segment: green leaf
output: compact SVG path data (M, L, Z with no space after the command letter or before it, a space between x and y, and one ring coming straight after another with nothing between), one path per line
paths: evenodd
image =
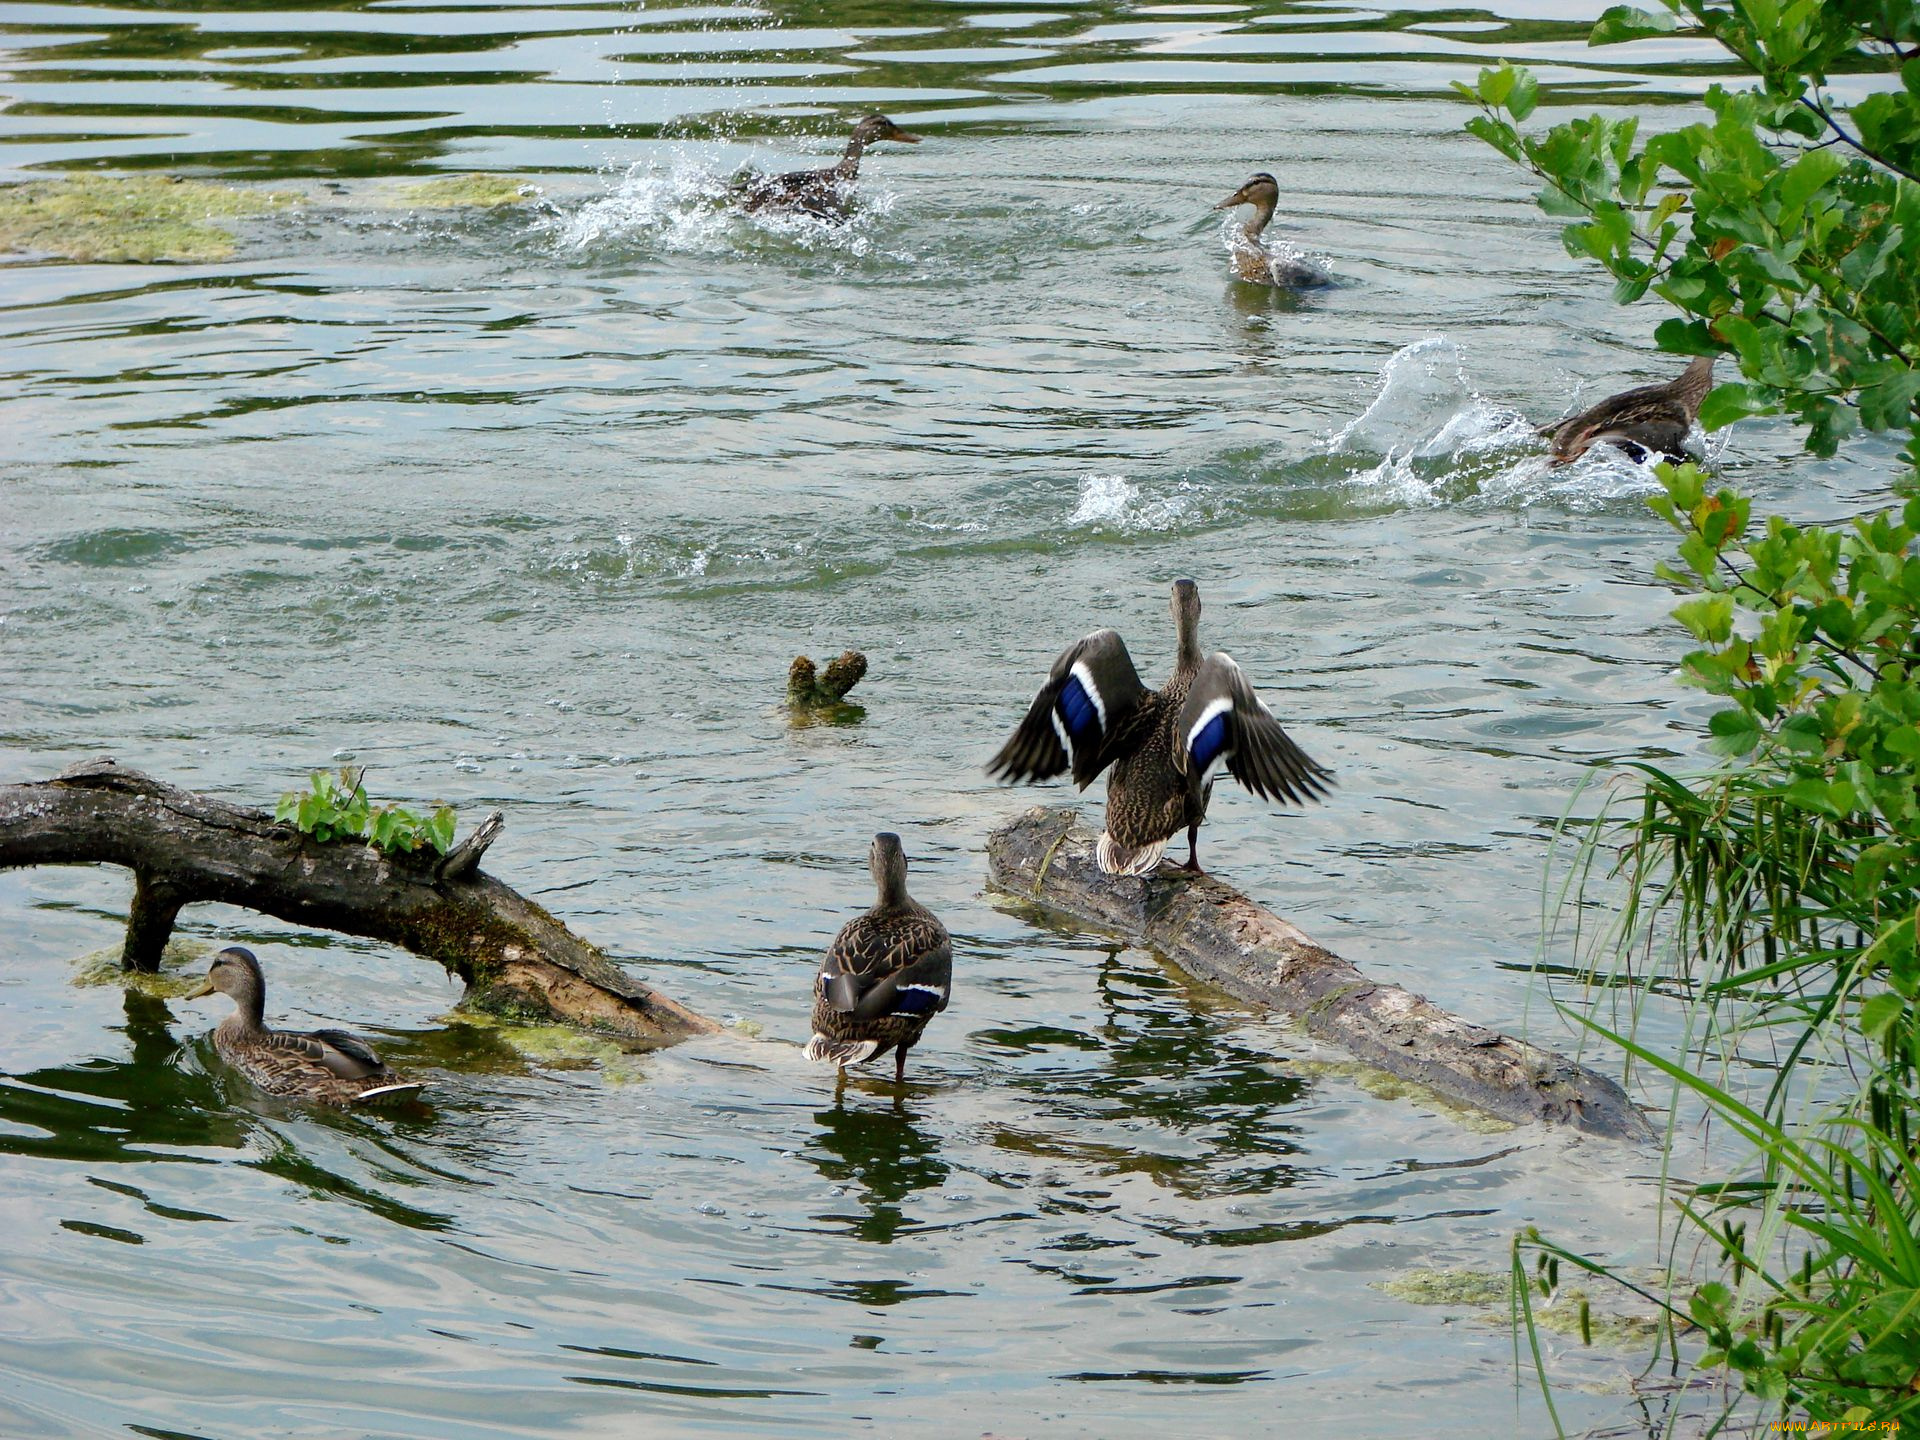
M1715 387L1706 397L1699 412L1699 424L1707 431L1716 431L1737 420L1752 415L1773 413L1777 407L1777 400L1771 388L1750 384L1734 383Z
M1681 623L1699 640L1712 644L1723 644L1731 633L1733 616L1733 601L1731 596L1724 594L1714 594L1700 597L1683 603L1672 611L1672 617Z
M1776 736L1787 750L1800 754L1819 755L1826 749L1826 734L1818 718L1809 714L1800 714L1789 717L1779 728Z
M1861 1004L1858 1014L1858 1023L1861 1033L1870 1039L1880 1040L1905 1013L1906 1000L1897 993L1887 992L1873 996Z
M1709 720L1710 739L1708 748L1716 753L1736 757L1750 753L1759 745L1762 732L1757 719L1745 710L1732 709L1717 712Z
M1589 45L1596 47L1673 33L1677 28L1676 18L1671 12L1645 10L1626 5L1617 5L1604 12L1595 24L1588 38Z
M1486 115L1476 115L1465 122L1464 129L1487 143L1511 161L1522 163L1523 151L1518 134L1513 127L1505 122Z
M1830 149L1808 151L1784 171L1777 182L1777 195L1782 205L1797 209L1804 206L1814 195L1834 181L1844 170L1844 162Z
M1506 102L1507 109L1516 122L1524 122L1536 108L1538 95L1538 83L1531 70L1524 67L1516 67L1514 71L1514 82Z

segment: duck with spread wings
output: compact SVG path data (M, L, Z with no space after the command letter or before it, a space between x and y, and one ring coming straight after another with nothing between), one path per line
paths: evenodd
M1201 605L1195 582L1180 579L1171 588L1178 647L1174 673L1158 691L1145 687L1118 632L1107 628L1088 635L1061 654L1018 729L988 764L988 774L1014 782L1040 781L1070 770L1081 790L1111 766L1105 822L1096 850L1099 866L1109 874L1146 875L1158 865L1168 842L1185 828L1191 849L1184 868L1198 872L1197 833L1208 809L1216 769L1222 765L1249 790L1270 801L1303 804L1325 796L1331 774L1294 744L1236 664L1224 651L1206 655L1197 641Z

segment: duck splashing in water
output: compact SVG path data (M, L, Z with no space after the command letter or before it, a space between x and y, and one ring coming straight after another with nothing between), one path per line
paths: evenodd
M869 114L857 124L838 163L830 167L772 175L750 175L737 182L743 208L751 213L764 211L806 214L828 222L847 219L853 206L853 191L864 149L880 140L917 145L922 137L904 130L885 115Z
M1229 248L1235 277L1241 281L1287 289L1315 288L1332 284L1331 276L1304 260L1274 253L1261 238L1273 217L1279 196L1278 184L1270 173L1258 172L1213 209L1217 211L1252 205L1254 215L1230 235Z

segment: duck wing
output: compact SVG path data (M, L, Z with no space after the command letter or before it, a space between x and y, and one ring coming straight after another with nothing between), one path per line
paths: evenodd
M1114 629L1102 629L1083 638L1060 655L1021 724L987 766L988 775L1015 783L1049 779L1071 768L1075 783L1082 790L1108 766L1138 744L1154 693L1142 683L1122 639Z
M1552 441L1557 452L1565 452L1578 443L1580 450L1626 427L1660 427L1663 431L1675 426L1682 440L1690 429L1694 417L1683 400L1677 397L1670 383L1635 388L1607 398L1576 415L1541 426L1537 432Z
M271 1031L266 1038L267 1046L317 1065L344 1079L364 1079L386 1074L386 1066L366 1042L349 1032L336 1029L323 1029L310 1032Z
M1184 774L1197 776L1204 787L1214 767L1223 762L1231 775L1256 794L1268 800L1304 804L1323 797L1328 789L1331 772L1306 755L1288 736L1229 655L1218 651L1200 664L1178 718L1174 762Z
M950 938L942 923L917 905L912 911L862 915L843 928L827 952L816 982L831 1008L863 1021L897 1013L929 1015L947 1007L950 988L952 962Z
M758 175L750 177L744 185L744 208L751 212L765 208L782 209L798 209L814 214L843 212L847 206L836 170L830 168L784 173L770 176Z

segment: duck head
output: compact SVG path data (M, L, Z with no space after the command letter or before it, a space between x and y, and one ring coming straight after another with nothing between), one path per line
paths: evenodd
M1243 204L1250 204L1270 213L1277 203L1279 193L1277 183L1272 175L1265 172L1258 172L1251 177L1234 193L1212 208L1216 210L1231 209Z
M922 137L904 130L886 116L875 113L865 116L856 126L851 139L863 146L880 141L893 141L910 144L919 144Z
M214 957L203 983L183 998L191 1000L222 992L233 999L239 1012L258 1026L264 1013L264 976L258 960L250 950L242 947L228 947Z

